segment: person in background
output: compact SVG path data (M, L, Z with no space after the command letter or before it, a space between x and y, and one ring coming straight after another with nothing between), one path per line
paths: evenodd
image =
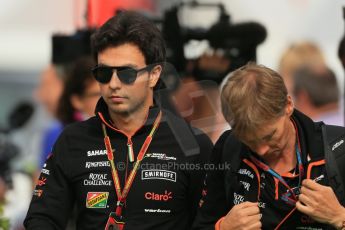
M288 93L282 77L276 72L266 67L250 63L234 71L224 84L221 93L221 100L223 115L233 129L224 132L215 145L210 163L217 165L227 163L231 164L231 170L221 170L207 172L206 183L198 214L193 229L218 229L222 230L241 229L326 229L330 227L337 229L345 229L345 207L341 205L340 201L344 197L337 197L330 186L326 171L323 138L321 123L315 123L308 117L294 108L292 97ZM333 141L338 144L331 154L339 153L344 158L345 152L344 141L343 135ZM338 128L345 131L344 127Z
M79 57L91 55L90 44L90 37L93 30L91 29L81 29L70 35L53 34L52 39L52 54L51 63L43 72L38 86L35 91L35 94L38 101L48 113L51 119L46 129L43 134L42 143L42 150L39 156L43 156L48 154L51 152L53 145L64 126L57 118L57 112L60 98L64 89L65 82L68 76L70 76L74 63ZM39 171L42 168L42 162L37 163L41 163L38 167Z
M56 114L57 120L62 124L61 128L75 122L82 121L94 116L95 107L100 97L100 90L97 82L92 74L91 69L95 66L95 62L91 56L82 56L73 61L70 73L65 79L62 93L59 100ZM74 210L70 218L66 229L75 229L76 220L75 218L76 212ZM42 166L51 152L43 152L43 156L41 156L41 164Z
M85 120L94 115L94 111L98 100L100 96L100 92L99 85L92 75L91 68L95 65L92 56L83 56L75 60L71 65L70 74L66 76L63 82L62 91L57 103L57 107L55 112L58 123L58 127L53 134L57 137L65 126L73 122ZM42 154L40 158L41 165L43 165L51 151L52 150L46 149ZM52 138L50 142L48 139L46 144L51 144Z
M57 65L51 64L41 73L39 84L36 89L34 93L37 100L43 107L48 113L51 118L51 121L46 128L43 133L41 142L42 146L41 152L38 159L39 161L38 170L40 170L43 164L40 156L45 156L50 153L53 145L61 131L63 126L56 118L58 104L63 90L64 85L64 81L67 75L66 69L61 65Z
M303 67L296 71L293 77L294 84L292 89L296 107L315 121L322 121L328 124L344 126L344 116L342 103L340 90L337 83L337 79L333 71L326 67L311 68L309 67Z
M89 118L95 115L94 112L96 104L100 97L100 91L99 86L97 82L92 74L91 69L95 66L95 62L91 56L84 56L86 57L81 57L76 60L73 65L70 76L68 76L64 84L64 89L60 98L57 111L57 118L63 125L67 125L74 122L84 120Z
M288 91L288 93L292 95L294 82L293 84L295 70L296 71L302 67L309 67L313 68L317 67L321 67L321 68L325 66L325 60L321 50L315 43L308 41L300 41L302 42L297 42L290 45L287 49L282 55L279 64L279 72L283 78Z
M204 165L212 148L212 143L206 135L190 127L184 120L161 108L154 89L159 90L160 78L165 62L165 46L161 33L153 23L139 13L124 11L118 13L99 28L92 37L92 48L97 64L93 69L93 73L100 86L101 97L96 106L96 116L85 121L73 123L65 128L55 144L52 153L46 162L39 179L24 224L27 230L38 229L64 229L74 203L77 207L77 229L124 229L128 230L189 229L194 219L201 194L202 183L205 175Z
M64 84L63 83L65 78L67 74L63 66L55 65L50 63L43 71L40 77L39 83L35 91L35 97L44 107L50 115L54 116L57 112L58 102L60 97L62 93Z

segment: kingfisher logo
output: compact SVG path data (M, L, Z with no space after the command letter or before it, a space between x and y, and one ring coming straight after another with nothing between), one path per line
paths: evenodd
M110 167L110 162L108 161L100 161L98 162L86 162L85 167L86 168L91 168L106 167Z
M145 199L149 200L162 201L166 202L173 198L172 196L172 192L167 192L169 191L165 190L164 194L159 194L152 192L146 192L145 195Z
M88 192L87 194L86 203L86 207L89 208L106 208L107 206L107 202L109 193L107 192Z

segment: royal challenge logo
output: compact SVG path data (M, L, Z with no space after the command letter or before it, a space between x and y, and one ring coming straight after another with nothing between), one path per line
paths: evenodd
M90 173L88 179L86 179L83 181L83 185L86 186L111 186L112 182L112 181L108 179L108 175L106 174L104 174Z
M108 192L88 192L87 194L86 203L86 207L89 208L106 208L107 206L107 202L109 194Z

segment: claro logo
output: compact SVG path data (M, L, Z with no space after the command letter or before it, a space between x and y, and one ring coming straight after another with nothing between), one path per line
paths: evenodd
M168 201L171 199L172 199L172 192L167 192L169 191L165 190L164 194L159 194L152 192L146 192L145 195L145 199L150 200L163 201L167 202Z

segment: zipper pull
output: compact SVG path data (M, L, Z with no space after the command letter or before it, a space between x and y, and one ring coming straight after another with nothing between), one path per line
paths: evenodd
M129 160L130 162L134 162L134 154L132 144L132 142L130 138L128 138L127 146L128 148L128 154Z

